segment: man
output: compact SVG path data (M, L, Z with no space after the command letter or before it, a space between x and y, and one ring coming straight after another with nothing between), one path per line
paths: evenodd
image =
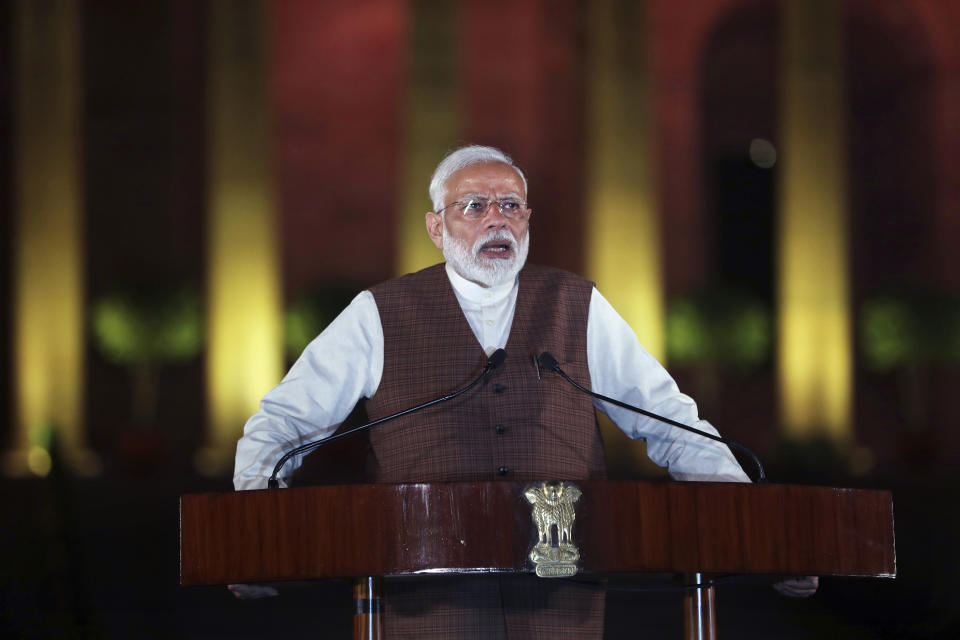
M263 488L279 456L297 445L332 434L358 402L363 402L371 420L446 394L474 378L491 352L504 347L510 355L482 386L450 402L374 428L369 435L381 482L506 479L523 480L598 478L604 476L603 451L593 409L604 411L629 437L646 439L648 455L678 480L750 481L726 446L589 398L553 376L542 376L533 357L548 350L570 376L597 391L716 434L712 426L698 418L693 400L680 393L671 377L640 345L631 329L590 282L563 271L525 265L530 239L526 177L507 155L492 147L468 146L451 153L438 165L429 188L434 210L426 214L427 232L447 262L382 284L360 293L336 320L309 345L281 383L264 397L260 411L248 421L238 447L234 480L237 489ZM392 637L602 637L603 590L565 582L522 577L478 577L387 584L386 623ZM301 463L294 458L285 473Z

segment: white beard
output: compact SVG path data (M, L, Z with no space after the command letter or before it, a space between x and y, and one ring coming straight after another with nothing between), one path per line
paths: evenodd
M505 229L495 230L477 240L471 248L449 234L445 223L442 223L443 255L457 273L466 279L488 287L506 283L512 281L523 267L528 254L530 233L529 228L518 245L512 234ZM480 250L483 245L494 240L508 241L513 255L510 259L487 258L480 255Z

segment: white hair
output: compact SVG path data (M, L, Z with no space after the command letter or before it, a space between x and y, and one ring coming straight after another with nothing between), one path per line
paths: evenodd
M519 174L522 179L525 195L527 191L527 180L521 169L514 164L512 158L499 149L493 147L477 145L470 145L459 148L447 155L437 166L432 176L429 188L429 195L435 211L439 210L443 207L446 194L446 183L454 173L466 167L476 164L492 162L502 163L507 165Z

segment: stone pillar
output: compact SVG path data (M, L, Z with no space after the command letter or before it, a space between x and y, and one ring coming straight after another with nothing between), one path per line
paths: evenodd
M603 294L634 329L643 345L658 359L664 359L665 349L660 213L657 203L652 157L653 149L651 84L648 58L649 42L646 17L647 3L633 0L599 0L589 4L587 63L588 120L586 219L587 243L586 258L586 275L595 280ZM606 445L609 469L614 473L631 473L641 468L652 474L657 470L646 455L644 443L630 440L604 416L600 423Z
M665 354L663 294L661 259L661 229L654 180L650 87L645 20L646 2L603 0L590 3L588 53L589 131L587 214L587 275L596 280L604 294L634 329L643 344L655 357L662 359Z
M280 380L282 373L282 296L275 213L267 74L267 11L263 0L213 0L209 3L207 64L208 68L207 149L208 153L207 300L207 430L204 447L197 452L194 462L201 473L218 474L231 470L237 442L246 419L257 410L260 397Z
M848 439L852 431L852 357L846 162L843 91L842 4L831 0L788 0L782 3L783 36L780 188L779 197L778 277L779 379L782 421L787 436L799 436L823 433L840 442Z
M458 102L458 35L455 3L438 3L427 0L410 0L407 21L407 38L408 64L406 92L403 104L405 127L400 171L402 195L401 218L398 225L397 275L412 272L442 261L442 257L426 233L425 214L432 209L427 193L429 181L434 169L443 156L457 145L460 128Z
M15 91L13 255L13 328L15 376L12 450L5 455L5 470L11 475L47 475L51 466L50 449L54 439L62 458L75 473L96 473L100 467L97 456L86 447L84 432L84 313L83 208L81 154L81 37L77 3L73 0L50 0L43 2L20 0L13 5L14 26Z

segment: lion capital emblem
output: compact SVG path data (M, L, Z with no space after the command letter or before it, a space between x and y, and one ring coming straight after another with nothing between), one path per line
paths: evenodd
M576 574L577 568L576 563L581 555L572 541L572 533L575 517L574 503L581 497L581 490L575 485L568 482L541 482L526 489L523 495L532 506L532 519L537 528L538 538L529 555L535 566L536 575L540 577L568 577Z

